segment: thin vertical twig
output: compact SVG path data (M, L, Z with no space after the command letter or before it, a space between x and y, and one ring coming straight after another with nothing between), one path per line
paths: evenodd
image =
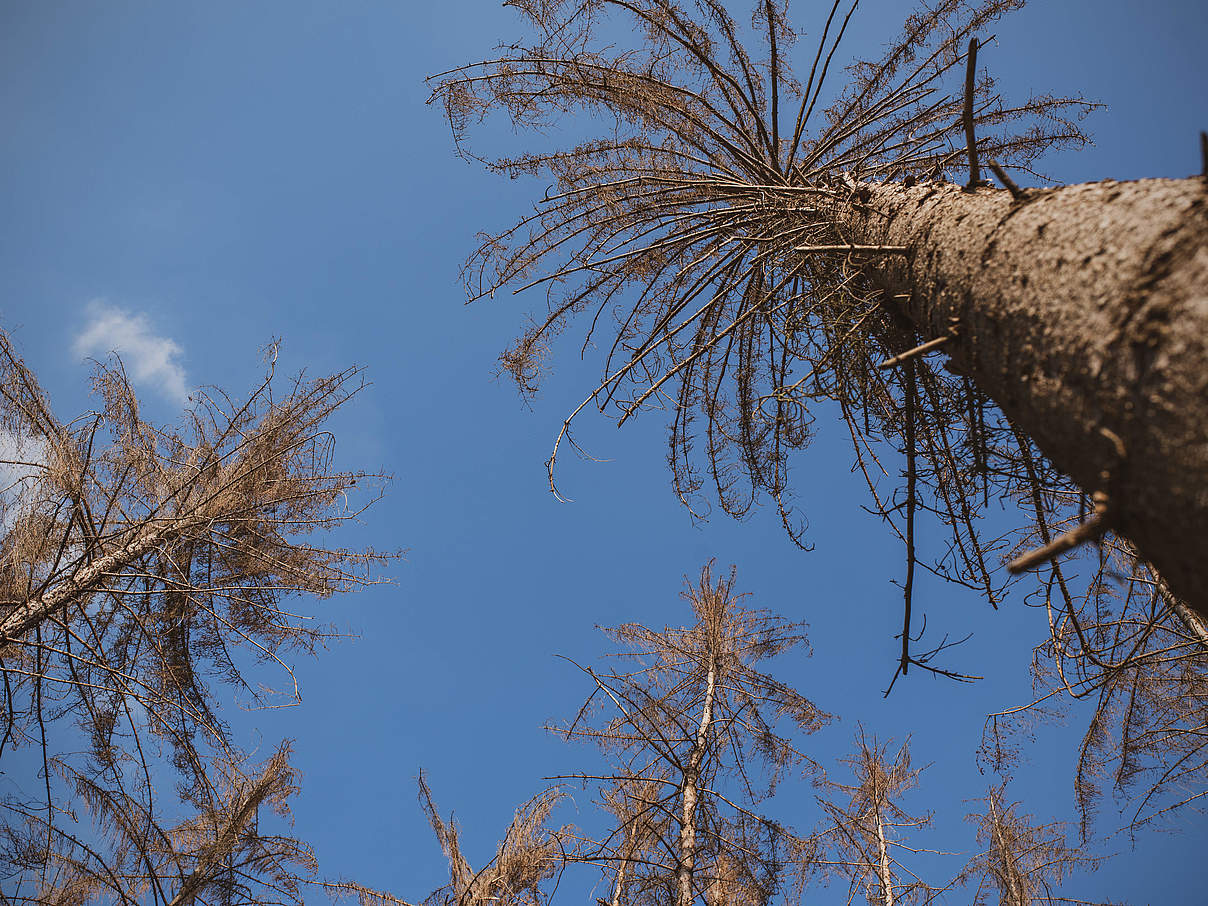
M906 531L907 567L904 585L904 604L900 668L903 676L907 674L910 661L909 645L912 614L912 599L915 562L914 523L916 503L915 421L916 393L914 365L912 361L907 364L903 377L905 401L905 435L907 467Z
M966 136L969 167L969 181L965 189L971 191L977 188L981 181L978 160L974 122L974 97L978 43L975 37L970 39L967 59L963 118Z
M771 0L765 0L765 13L767 20L770 55L771 127L772 132L771 143L771 149L774 166L777 172L781 173L781 153L779 131L779 56L776 39L775 12Z

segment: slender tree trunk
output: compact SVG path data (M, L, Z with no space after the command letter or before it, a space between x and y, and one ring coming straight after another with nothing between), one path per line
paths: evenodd
M683 785L682 816L678 862L676 871L677 889L676 906L691 906L693 899L693 874L695 866L696 844L696 807L699 796L699 782L701 767L708 743L708 735L711 727L713 704L716 685L716 666L711 660L707 674L705 695L699 727L684 775Z
M1031 906L1031 898L1027 891L1027 884L1021 877L1015 861L1019 856L1011 842L1004 839L1003 829L995 802L992 798L989 804L991 821L991 850L996 850L1000 876L1002 906Z
M894 885L884 825L878 808L876 815L876 822L879 860L878 873L880 882L883 906L894 906Z
M618 869L612 897L610 901L610 906L622 906L623 901L622 898L624 891L628 865L628 860L623 860Z
M120 548L98 558L77 570L74 574L38 595L20 602L3 602L17 604L0 622L0 653L6 652L10 645L18 642L37 626L74 602L83 600L101 589L107 577L122 570L162 544L176 539L206 521L202 516L185 516L170 519L146 529Z
M955 369L969 376L1052 461L1084 490L1109 494L1108 522L1160 571L1173 592L1208 617L1208 179L1109 181L1025 192L1018 200L1007 190L983 189L971 193L949 184L868 184L867 200L840 214L855 243L905 247L907 254L882 256L875 263L889 306L913 323L923 340L944 335L955 322L955 337L945 345Z
M627 879L629 864L635 848L633 831L631 827L626 833L626 844L625 857L621 860L617 869L613 892L609 906L624 906L624 896Z

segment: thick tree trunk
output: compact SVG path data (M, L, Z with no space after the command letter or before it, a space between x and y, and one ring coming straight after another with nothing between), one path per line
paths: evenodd
M983 189L971 193L949 184L868 184L867 200L845 216L855 243L907 247L907 255L885 255L874 264L887 289L910 297L887 302L915 324L923 340L944 335L955 322L957 335L945 345L955 368L969 376L1052 461L1086 491L1109 494L1109 523L1161 572L1172 591L1208 617L1208 180L1110 181L1031 191L1016 200L1007 190Z

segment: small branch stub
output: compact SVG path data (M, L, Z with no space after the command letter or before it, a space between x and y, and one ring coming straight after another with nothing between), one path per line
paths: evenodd
M944 345L952 339L951 335L945 335L929 341L881 362L878 367L882 369L892 368Z
M1093 496L1095 503L1095 510L1093 515L1083 523L1057 537L1042 547L1023 554L1008 564L1008 571L1013 574L1018 574L1040 566L1054 559L1064 553L1089 541L1097 540L1109 527L1110 498L1105 492L1097 491Z
M945 345L955 337L959 326L959 318L954 316L950 320L949 332L881 362L878 367L882 369L892 368L926 353Z
M910 250L905 246L873 245L818 245L810 246L795 247L794 251L802 253L841 253L890 254L906 254Z
M996 177L1011 194L1014 200L1022 200L1025 196L1025 191L1013 181L997 162L991 159L987 159L987 165Z

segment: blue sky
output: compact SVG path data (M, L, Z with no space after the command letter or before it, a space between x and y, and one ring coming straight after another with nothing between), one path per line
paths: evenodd
M409 549L390 585L321 604L318 611L356 636L301 666L302 707L236 718L267 753L283 735L294 738L305 787L295 806L297 834L315 844L326 871L418 899L445 879L441 854L415 802L414 774L425 767L440 807L457 812L472 863L488 856L516 805L537 791L543 776L577 770L588 755L545 735L542 723L572 713L588 690L558 652L584 662L607 650L596 624L683 622L682 579L711 557L738 565L738 586L757 604L809 623L815 657L785 659L779 673L843 721L811 739L811 754L827 764L845 752L858 722L884 738L911 736L916 761L933 763L914 805L934 810L944 847L972 848L966 801L986 788L973 757L985 713L1027 701L1030 648L1047 632L1042 615L1014 596L998 613L962 590L925 585L919 601L931 621L971 640L952 661L988 679L970 687L913 675L882 699L893 668L901 549L866 512L841 425L822 416L818 441L799 458L796 488L816 550L797 552L771 512L695 525L673 496L664 462L664 426L655 412L617 431L604 419L583 421L579 440L605 463L566 461L559 485L575 502L562 505L547 493L543 465L562 419L596 378L567 343L541 396L527 407L494 371L494 359L523 324L529 302L503 297L465 307L456 275L479 230L503 226L524 212L540 185L498 179L456 158L439 110L425 106L424 76L477 58L518 32L517 18L494 2L52 2L0 4L0 325L11 333L64 416L87 408L88 357L119 347L152 415L172 420L189 388L208 383L241 392L259 371L259 347L281 336L285 371L327 372L362 363L373 385L336 423L342 464L394 473L390 493L345 542ZM1108 105L1088 121L1097 146L1047 161L1058 181L1186 175L1199 169L1198 131L1208 126L1203 3L1066 1L1034 4L1003 23L981 58L1012 97L1046 90L1081 92ZM1097 874L1068 886L1070 895L1168 903L1196 903L1208 833L1201 818L1186 815L1177 834L1145 835ZM1072 819L1074 744L1087 716L1075 711L1066 727L1042 727L1012 790L1031 813ZM857 17L847 47L871 56L897 32L904 5L880 0ZM787 792L779 808L803 830L817 818L808 789Z

